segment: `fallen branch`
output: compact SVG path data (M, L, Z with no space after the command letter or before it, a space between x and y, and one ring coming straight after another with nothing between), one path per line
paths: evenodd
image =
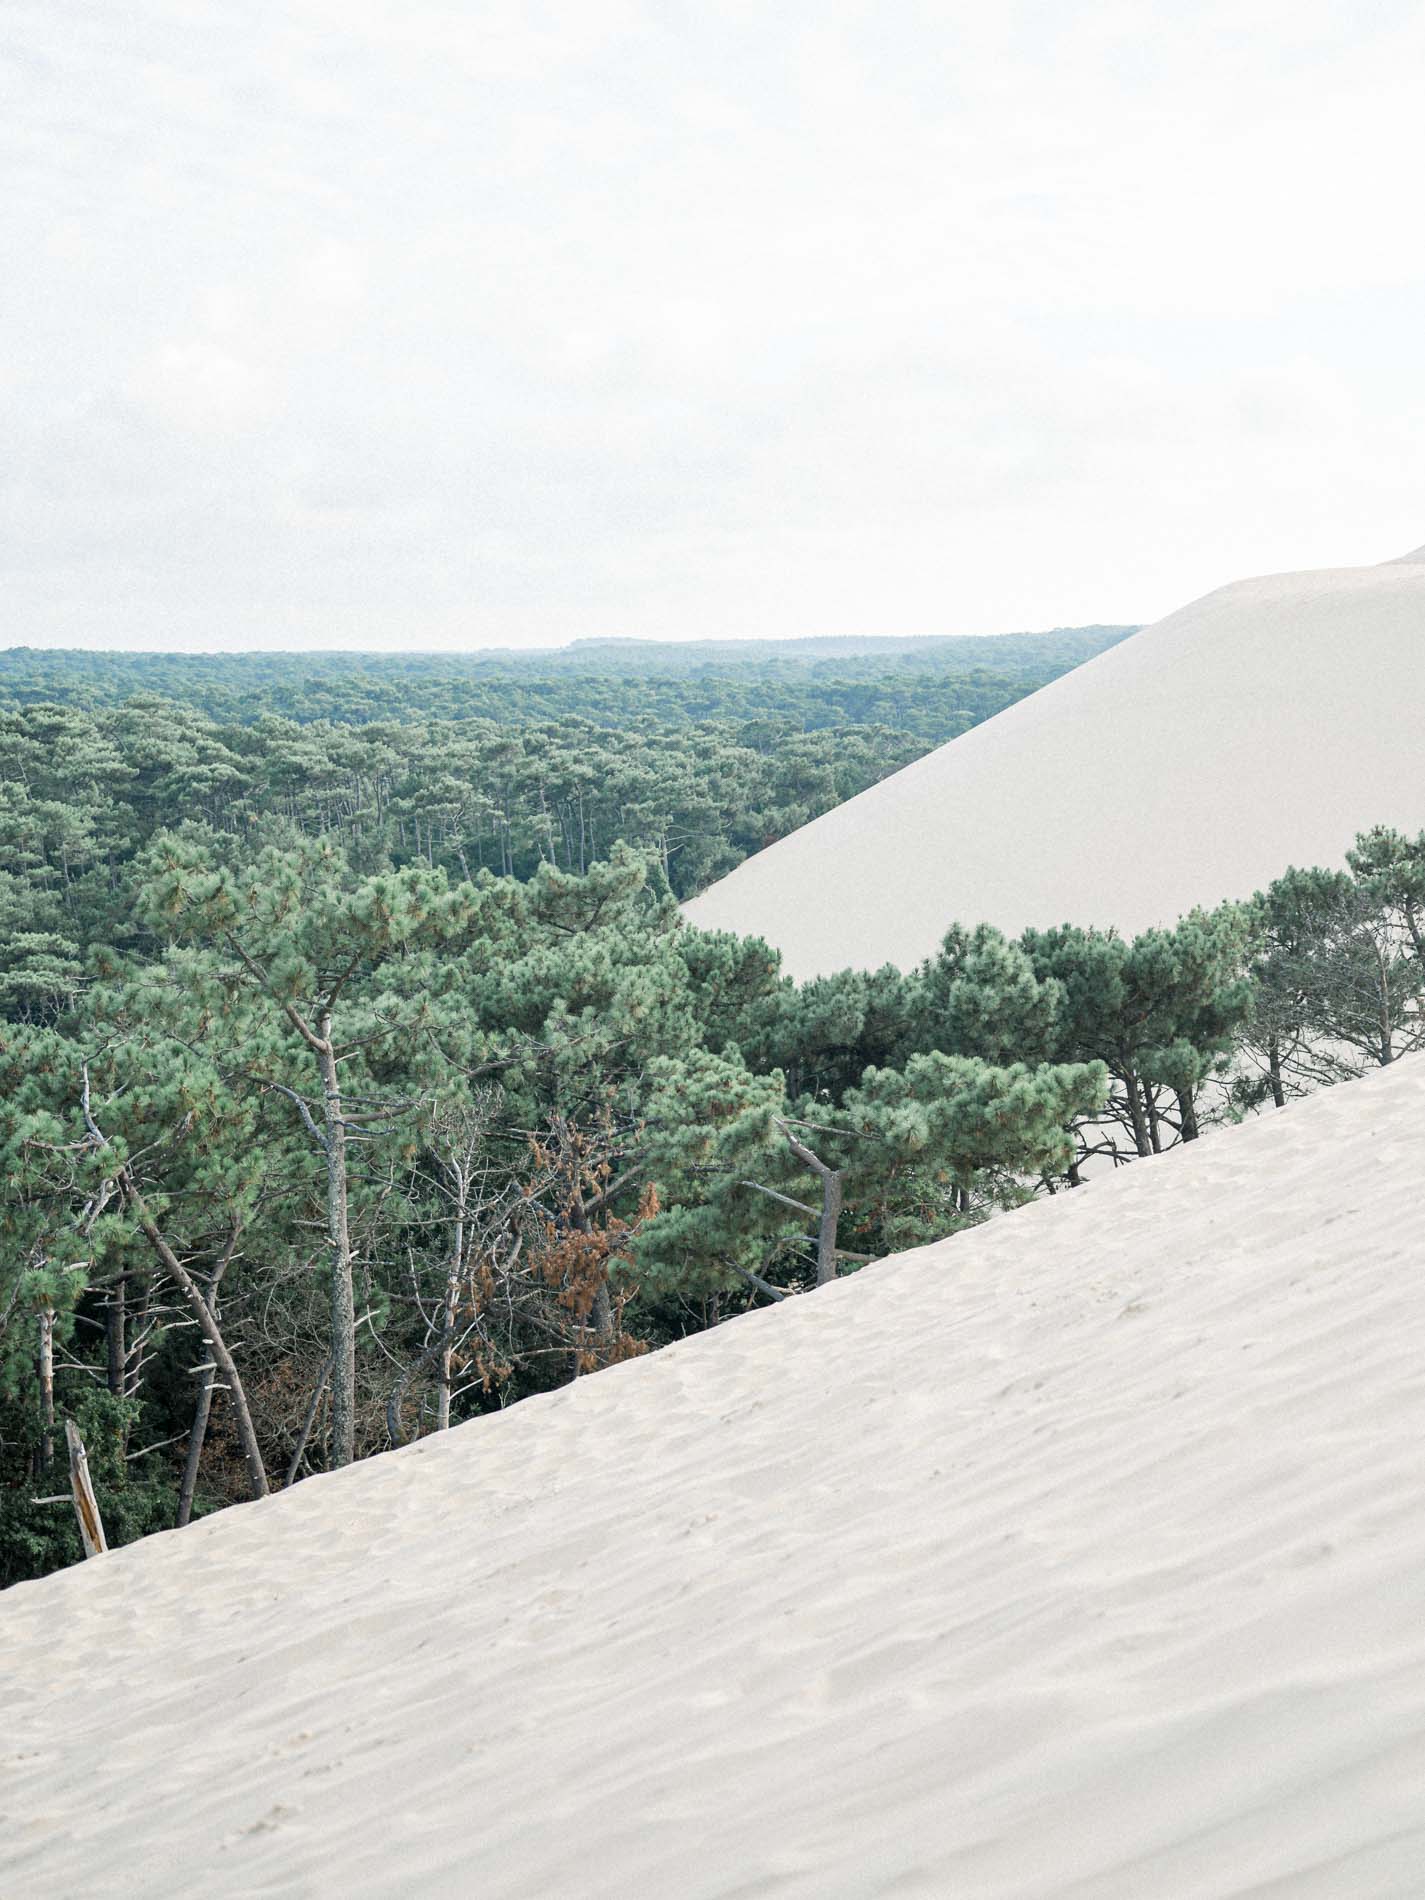
M727 1262L733 1269L758 1289L778 1303L791 1296L788 1291L776 1287L751 1270L735 1262Z

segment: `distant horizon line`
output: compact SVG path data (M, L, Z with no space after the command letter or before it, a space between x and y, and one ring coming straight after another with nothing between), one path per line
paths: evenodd
M563 643L525 646L416 647L407 645L375 646L261 646L226 644L207 646L109 646L76 642L16 642L0 647L0 657L23 654L86 654L128 658L196 658L224 657L257 660L265 657L394 658L528 658L593 649L710 648L811 645L832 647L874 643L908 645L1040 637L1090 631L1132 632L1147 623L1140 621L1092 621L969 633L728 635L715 637L643 636L577 636Z

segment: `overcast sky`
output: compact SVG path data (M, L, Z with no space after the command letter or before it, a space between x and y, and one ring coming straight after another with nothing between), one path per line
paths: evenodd
M572 5L349 0L0 0L0 613L0 642L142 647L530 645L590 636L700 637L977 631L1148 619L1246 572L1379 561L1425 542L1425 4L1290 0L1075 4L581 0Z

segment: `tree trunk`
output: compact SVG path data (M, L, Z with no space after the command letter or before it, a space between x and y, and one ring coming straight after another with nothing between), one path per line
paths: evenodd
M442 1328L440 1349L437 1358L437 1396L436 1431L444 1431L450 1427L454 1332L464 1268L466 1212L468 1187L465 1171L457 1166L452 1169L457 1191L457 1204L441 1319Z
M215 1368L210 1365L201 1372L180 1491L176 1519L177 1528L184 1528L190 1521L201 1457L210 1414Z
M1182 1138L1184 1142L1198 1139L1200 1132L1192 1089L1177 1091Z
M1393 1040L1392 1003L1388 962L1383 948L1378 941L1375 948L1378 968L1378 1022L1379 1046L1378 1059L1381 1067L1388 1066L1394 1058Z
M816 1286L821 1287L836 1278L838 1224L843 1205L844 1170L833 1169L793 1135L787 1122L779 1118L777 1124L796 1158L815 1172L822 1182L822 1203L819 1216ZM785 1196L773 1195L776 1199L787 1200Z
M1152 1152L1147 1122L1136 1076L1133 1071L1126 1069L1123 1074L1126 1097L1138 1156L1146 1156Z
M393 1449L404 1447L407 1442L402 1416L404 1397L413 1373L409 1370L401 1374L388 1396L386 1410L388 1434Z
M1425 935L1422 931L1418 912L1412 903L1406 902L1402 908L1408 931L1417 960L1425 967Z
M579 1326L577 1338L571 1354L571 1379L578 1380L584 1369L584 1356L590 1350L591 1335L594 1346L607 1345L612 1335L612 1309L606 1279L596 1289L591 1304L587 1323ZM576 1227L582 1226L582 1222L575 1222Z
M1280 1045L1277 1037L1271 1037L1268 1046L1269 1077L1272 1097L1275 1106L1281 1108L1285 1106L1285 1098L1283 1082Z
M264 1466L240 1374L212 1311L199 1285L158 1229L139 1190L126 1175L122 1179L123 1190L161 1264L180 1289L198 1321L199 1327L229 1390L233 1402L240 1441L254 1498L266 1495L269 1489Z
M1151 1152L1157 1154L1162 1152L1161 1129L1161 1122L1156 1099L1156 1087L1152 1084L1144 1081L1142 1088L1147 1114Z
M126 1398L127 1350L126 1331L127 1275L120 1274L111 1288L105 1314L107 1357L107 1383L110 1394Z
M843 1204L844 1170L827 1170L823 1175L823 1197L819 1224L816 1286L821 1287L836 1278L837 1242L839 1220Z
M307 1408L284 1480L283 1488L289 1488L295 1483L330 1375L331 1361L329 1357L323 1365Z
M324 1138L327 1174L327 1216L330 1259L330 1321L332 1412L332 1462L334 1467L349 1465L355 1457L355 1351L353 1275L348 1222L348 1181L345 1133L337 1062L331 1036L331 1016L325 1011L319 1016L317 1056L323 1088Z
M54 1454L55 1409L53 1349L55 1317L54 1307L47 1300L38 1315L38 1373L40 1390L41 1434L39 1471L43 1473L51 1467Z
M611 1338L613 1331L613 1309L606 1277L597 1287L591 1312L591 1319L596 1338L605 1345Z

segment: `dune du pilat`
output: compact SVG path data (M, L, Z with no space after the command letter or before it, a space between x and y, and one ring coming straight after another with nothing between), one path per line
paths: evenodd
M1419 829L1425 814L1425 549L1393 562L1245 579L1204 596L743 864L688 908L695 924L765 936L798 978L846 967L911 966L936 948L948 918L985 920L1011 933L1071 921L1134 931L1171 922L1192 907L1249 895L1289 864L1338 863L1356 832L1382 820Z
M480 1894L494 1900L1019 1900L1413 1896L1425 1865L1425 1385L1418 1346L1425 1324L1425 559L1401 562L1240 581L1135 634L1096 628L976 643L759 651L479 661L8 656L0 674L0 818L15 867L0 880L0 1573L0 1894L78 1896Z

